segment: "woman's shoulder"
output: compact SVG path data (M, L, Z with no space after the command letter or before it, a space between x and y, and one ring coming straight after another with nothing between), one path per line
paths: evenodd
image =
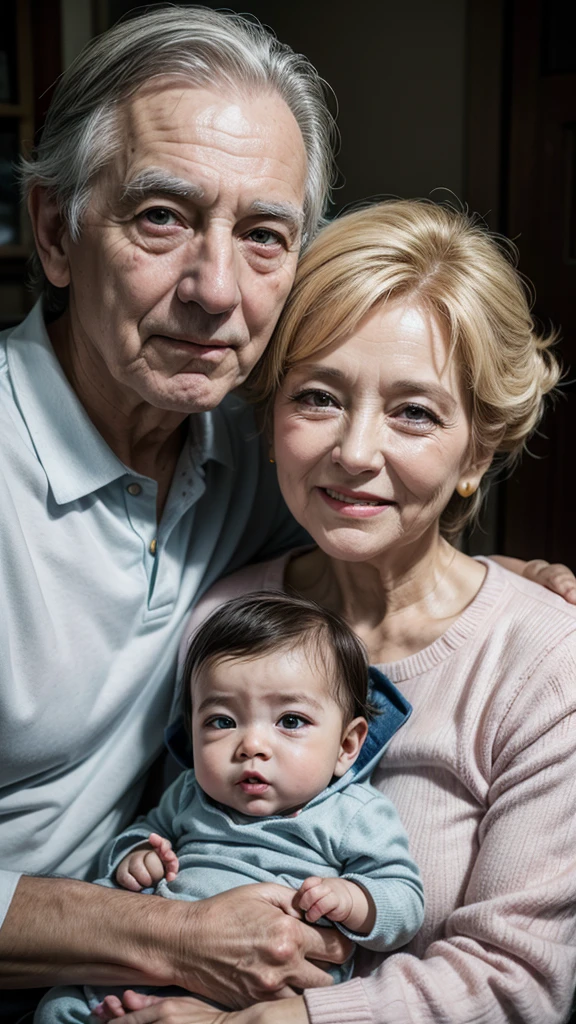
M488 577L496 598L495 608L514 629L531 635L534 625L546 626L547 631L557 631L569 635L576 631L576 607L543 586L507 569L490 558L479 559L488 567Z

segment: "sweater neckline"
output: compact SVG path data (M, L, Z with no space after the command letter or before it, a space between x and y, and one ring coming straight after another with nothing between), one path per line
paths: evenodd
M490 614L505 586L505 572L491 559L479 556L475 559L486 567L486 575L476 595L460 615L442 635L420 651L400 660L386 663L379 663L376 667L395 683L403 681L425 673L449 657L465 643L477 630L481 622ZM295 557L309 548L302 547L287 553L269 563L265 577L266 586L280 590L286 590L285 575L288 564Z

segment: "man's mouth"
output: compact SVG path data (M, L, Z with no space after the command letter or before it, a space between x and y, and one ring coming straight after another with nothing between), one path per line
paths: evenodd
M221 361L229 351L237 346L233 343L209 339L203 340L199 338L191 337L157 334L153 336L165 344L168 344L175 349L188 353L190 356L200 358L207 357L212 361Z

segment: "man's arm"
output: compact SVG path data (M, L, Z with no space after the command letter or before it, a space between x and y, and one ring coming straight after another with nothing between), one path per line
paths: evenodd
M306 926L292 905L294 893L285 886L273 884L246 885L200 902L174 901L97 886L74 880L23 876L18 885L0 934L0 988L35 987L66 983L178 985L233 1007L242 1007L261 1000L292 996L295 990L331 984L331 976L308 960L344 962L352 945L335 930Z
M569 603L576 604L576 579L571 569L560 563L550 563L543 559L534 559L527 561L508 556L496 555L490 555L492 559L510 571L527 578L547 588L563 597Z

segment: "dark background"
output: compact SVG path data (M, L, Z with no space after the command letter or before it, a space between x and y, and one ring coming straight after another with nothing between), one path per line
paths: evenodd
M335 194L335 210L368 196L430 197L443 201L451 197L483 215L491 228L511 236L520 247L520 269L536 285L536 317L561 329L559 348L566 372L559 398L517 471L493 487L482 527L467 542L473 552L499 551L524 557L542 556L576 565L575 470L572 447L576 443L576 293L576 3L572 0L335 0L324 2L246 0L247 9L297 50L306 53L335 91L342 142L339 160L341 183ZM52 84L89 38L137 8L128 0L3 0L0 15L0 327L19 321L33 301L25 286L25 265L30 246L29 231L17 203L12 167L17 151L25 151L42 124Z

